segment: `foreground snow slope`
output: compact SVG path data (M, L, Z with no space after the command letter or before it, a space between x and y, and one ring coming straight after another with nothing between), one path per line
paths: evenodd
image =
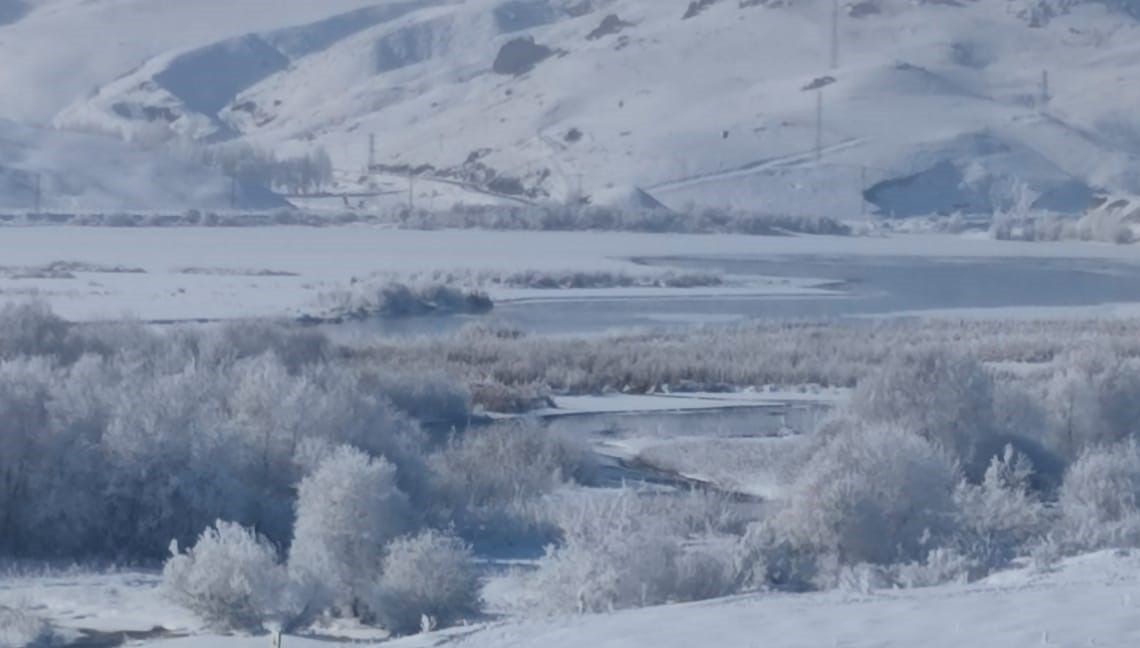
M1001 647L1040 645L1075 646L1133 646L1140 642L1140 558L1099 553L1068 560L1056 572L1038 575L1026 570L999 575L979 584L904 591L879 591L868 594L836 593L745 597L690 605L670 606L599 616L495 627L472 635L456 645L474 648L540 646L547 648L612 648L638 646L661 648L708 646L722 648L843 646L848 647L958 647L962 646Z
M157 141L169 137L243 141L283 153L324 145L333 157L343 188L364 189L370 134L377 135L376 162L396 167L428 165L460 186L563 198L581 191L603 202L628 201L636 185L672 207L690 202L851 217L868 208L899 216L936 211L988 212L1027 203L1065 212L1081 211L1094 192L1140 193L1140 117L1127 109L1139 93L1138 20L1095 0L1045 2L1073 10L1036 24L1023 10L1036 4L1022 0L947 2L868 0L841 3L837 65L831 66L831 1L712 1L690 16L688 0L363 0L308 1L38 0L23 17L0 27L0 116ZM502 47L518 38L533 38L538 47L521 46L514 65L492 69ZM822 89L822 158L816 160L817 87ZM478 191L442 197L437 205L477 199Z
M872 591L868 593L766 594L597 615L527 622L507 621L457 629L375 645L408 648L448 645L469 648L605 648L714 646L718 648L789 647L817 648L825 646L894 648L971 646L1001 648L1017 646L1127 647L1140 644L1140 555L1129 553L1102 552L1068 559L1051 572L1040 573L1027 569L1012 570L971 585L948 585L924 589ZM150 576L125 576L16 579L0 585L0 602L42 602L33 609L63 628L147 629L164 624L171 631L194 633L182 639L144 641L136 645L170 648L260 648L268 644L268 638L207 635L196 623L155 595L156 579ZM327 646L328 642L287 637L284 644L292 648Z

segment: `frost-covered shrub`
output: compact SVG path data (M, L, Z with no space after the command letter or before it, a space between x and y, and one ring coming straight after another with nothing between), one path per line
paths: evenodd
M710 594L721 595L736 588L736 563L730 563L731 552L718 553L705 546L688 547L685 541L694 531L691 516L674 516L670 505L677 500L670 496L656 496L623 490L610 494L591 494L565 498L554 507L553 514L563 535L562 543L550 546L529 582L530 604L541 611L563 613L601 612L673 601L694 600Z
M369 285L350 291L342 291L321 295L320 300L330 317L345 319L364 319L373 317L396 318L446 314L476 314L485 313L493 309L493 302L484 292L437 283L427 283L412 285L390 280L378 286Z
M1121 443L1086 450L1070 468L1060 491L1059 501L1062 517L1060 531L1065 545L1073 549L1081 550L1125 546L1140 546L1140 446L1134 439Z
M740 541L737 551L742 583L746 588L763 590L771 589L800 592L834 585L838 568L834 554L820 552L818 548L795 540L775 521L769 519L752 524Z
M172 538L186 543L215 519L242 520L242 512L254 495L240 483L244 455L239 437L226 433L222 391L224 387L208 369L190 366L170 375L155 376L140 372L126 375L111 395L111 413L101 443L109 468L104 494L107 508L108 545L117 546L137 556L157 556Z
M386 397L397 409L422 422L437 422L463 423L469 418L471 407L471 394L468 388L440 371L422 372L390 372L375 374L365 378L366 382L375 381L376 389Z
M568 437L554 434L533 422L517 422L470 429L456 436L441 450L432 456L429 461L435 487L445 500L453 503L458 508L476 508L540 496L551 492L569 480L582 477L588 468L586 448Z
M48 648L57 644L56 635L51 625L45 620L23 610L0 606L0 648Z
M1050 446L1063 456L1074 459L1087 447L1117 442L1140 433L1140 369L1134 363L1120 360L1111 350L1067 356L1046 387L1045 402L1048 410Z
M370 600L369 609L383 627L394 633L410 633L422 628L422 620L427 617L430 627L444 627L478 614L480 606L478 579L473 567L471 548L456 537L434 530L427 530L417 535L398 538L388 545L383 561L380 580Z
M984 573L984 569L979 566L978 559L952 548L937 548L930 551L924 561L904 563L892 569L891 582L906 587L930 587L952 582L964 583Z
M977 485L965 483L960 485L955 495L959 510L959 518L956 544L960 551L976 560L982 568L988 569L1002 566L1043 538L1050 522L1046 508L1033 487L1034 468L1029 458L1008 445L1002 455L993 457L982 482Z
M37 513L36 488L41 485L45 475L40 471L47 470L54 458L66 458L66 448L56 445L58 439L46 432L48 417L46 406L53 376L51 369L44 361L20 359L0 362L0 551L22 553L39 540L31 535L30 521Z
M1020 438L1042 440L1048 427L1047 412L1039 397L1026 391L1020 384L1007 379L994 382L993 402L996 427L1006 434Z
M678 599L695 601L716 598L729 595L738 591L741 586L740 572L735 547L728 543L729 538L706 538L704 542L692 542L684 544L676 564L676 579L675 592Z
M829 440L813 455L791 487L786 500L771 523L779 542L819 554L834 554L841 564L852 565L864 562L882 564L921 559L931 549L948 542L954 530L955 504L952 494L959 479L957 468L942 450L913 432L893 425L872 425L846 431Z
M407 497L396 487L396 468L382 458L372 458L354 447L340 447L324 458L314 472L303 479L298 489L296 522L288 562L290 576L299 583L312 610L331 609L342 614L359 615L380 571L384 545L407 530L411 525Z
M507 385L493 380L481 380L471 384L472 404L483 411L510 414L526 413L537 409L554 406L550 395L550 389L542 383L537 381L527 383Z
M55 314L45 302L32 301L3 305L0 309L0 359L9 359L20 356L46 356L72 361L78 354L70 337L71 325Z
M589 469L588 452L583 445L565 436L554 434L533 422L516 422L469 429L455 436L428 460L434 509L440 524L454 523L462 535L479 545L524 542L544 543L553 536L552 526L538 499L573 480L583 478Z
M380 289L375 312L383 317L402 317L440 313L481 313L491 309L491 301L483 293L467 292L455 287L436 284L412 287L396 283L384 286Z
M129 323L68 326L66 344L82 355L38 355L36 344L20 345L0 367L0 552L23 557L95 557L131 560L160 559L172 538L186 545L217 518L255 527L280 547L288 543L293 527L295 489L304 472L297 460L302 443L351 444L374 456L384 456L399 468L397 485L424 505L429 494L424 460L431 443L416 422L385 395L387 391L424 417L436 406L452 412L462 406L463 385L420 368L405 372L402 365L380 368L370 356L331 356L326 338L315 331L274 324L250 323L157 330ZM49 311L34 311L35 321L56 321Z
M571 536L560 546L549 548L531 581L537 608L542 611L558 613L577 613L608 612L618 609L663 603L669 600L676 578L677 563L682 547L678 538L653 527L649 520L633 522L627 520L618 529L590 539Z
M219 630L261 631L266 620L282 620L292 614L287 571L279 564L276 550L265 538L239 525L218 520L214 526L203 531L196 544L184 553L179 552L176 542L171 545L171 556L164 566L162 586L164 593L177 603L189 609Z
M549 203L524 207L469 205L458 205L449 212L403 211L382 217L404 227L422 229L456 228L509 229L564 231L598 230L615 231L700 233L733 233L755 235L771 235L789 231L814 234L847 235L851 230L845 225L827 217L753 212L709 207L679 211L660 208L630 209L582 204Z
M851 399L851 408L856 415L869 423L894 425L911 431L941 446L959 460L967 474L976 480L982 476L989 459L984 452L996 430L993 380L978 361L935 349L895 355L876 373L860 381Z
M199 335L194 344L200 358L211 364L222 364L244 358L256 357L271 353L293 374L300 372L304 367L316 365L327 359L331 346L327 337L315 330L289 326L273 321L250 320L225 323L213 331Z

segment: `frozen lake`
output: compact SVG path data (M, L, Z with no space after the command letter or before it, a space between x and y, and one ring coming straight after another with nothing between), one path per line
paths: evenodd
M681 290L672 296L562 298L553 290L549 298L509 301L498 304L493 313L483 317L385 322L380 325L386 332L401 334L452 330L472 321L492 321L533 333L546 334L590 333L635 327L655 327L734 322L765 318L809 319L957 311L967 314L983 309L1040 309L1043 315L1053 310L1140 303L1140 267L1132 264L1093 259L972 257L838 256L797 255L793 256L671 257L642 258L637 261L647 265L715 272L742 277L816 278L835 285L836 295L685 295Z
M448 272L465 278L481 272L598 272L635 274L653 266L718 271L740 278L730 285L685 289L654 288L565 290L489 287L499 307L489 317L537 333L597 332L617 328L723 322L766 317L818 318L936 310L1077 308L1131 303L1072 312L1089 317L1140 315L1140 255L1137 247L1074 242L1015 243L945 235L900 235L888 237L776 237L579 232L409 231L369 227L153 228L14 227L0 232L0 302L42 299L68 320L85 321L135 317L149 321L213 320L246 317L292 318L322 312L322 295L385 281L385 277ZM417 320L384 325L393 332L429 332L461 326L466 320ZM815 290L804 279L841 283L842 291ZM74 270L59 277L43 269L58 261Z

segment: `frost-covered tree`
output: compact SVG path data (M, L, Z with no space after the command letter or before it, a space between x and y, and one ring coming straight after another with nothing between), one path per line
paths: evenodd
M0 308L0 329L3 333L0 337L0 358L8 359L20 356L42 356L66 359L73 359L74 346L70 337L71 326L65 321L54 313L46 303L38 301L20 303L6 304Z
M1047 385L1044 401L1048 412L1049 428L1048 442L1053 449L1066 458L1075 459L1085 448L1117 442L1140 433L1140 369L1130 362L1122 361L1112 352L1103 350L1072 355L1064 359Z
M110 543L137 555L159 555L162 547L172 539L188 541L215 519L242 519L250 492L240 484L245 455L239 439L226 433L223 385L208 368L190 365L175 373L157 376L131 371L114 391L110 418L101 443L111 469L105 495L108 504Z
M23 553L37 542L30 524L32 516L36 515L39 504L36 481L44 476L42 472L58 457L62 458L67 449L55 445L58 440L47 431L48 414L46 408L52 375L46 363L36 360L13 360L0 363L0 551Z
M613 493L566 494L550 500L551 513L563 535L561 542L550 546L535 572L529 577L526 590L529 605L543 612L562 613L588 613L702 598L729 593L737 586L733 551L716 551L697 543L692 547L688 541L701 535L706 530L708 499L680 495L663 498L623 489ZM697 502L702 510L693 510L689 505Z
M959 510L956 545L963 553L976 559L985 568L999 567L1026 550L1030 543L1040 539L1046 532L1049 522L1045 506L1032 487L1034 468L1029 458L1008 445L1002 455L993 457L981 483L977 485L962 483L955 495Z
M442 449L431 456L428 461L436 504L452 512L464 523L480 523L516 512L520 504L552 492L573 478L582 476L587 469L586 450L578 444L531 423L509 423L490 427L470 429L455 437Z
M398 538L389 544L383 560L380 579L369 603L370 612L384 628L396 633L409 633L422 628L422 621L426 618L430 627L445 627L465 618L471 618L478 613L480 605L479 582L473 566L471 548L458 538L435 530L427 530L417 535Z
M834 555L841 564L873 563L884 564L924 558L928 551L947 542L953 534L956 511L953 493L960 477L954 462L940 448L913 432L896 425L876 424L844 431L830 439L811 456L790 488L786 501L771 523L778 538L800 551Z
M1061 531L1064 539L1071 548L1081 550L1118 546L1140 546L1140 444L1133 439L1117 444L1092 448L1085 451L1071 467L1060 490L1059 501L1062 517Z
M281 621L296 613L291 599L287 572L279 562L276 550L265 538L239 525L219 520L203 532L194 546L184 553L179 551L177 543L171 543L171 556L164 566L162 585L164 593L174 601L192 611L218 630L262 631L264 622L271 620Z
M851 408L854 414L868 423L892 425L915 433L941 446L960 462L967 475L976 480L981 478L989 462L988 454L996 429L993 379L976 360L937 349L901 353L894 356L877 372L860 381L851 400Z
M312 473L303 479L298 489L296 522L288 562L290 574L304 589L312 610L330 609L341 614L360 616L381 572L385 544L411 527L407 497L396 487L396 468L383 458L374 458L355 448L343 446L330 452Z

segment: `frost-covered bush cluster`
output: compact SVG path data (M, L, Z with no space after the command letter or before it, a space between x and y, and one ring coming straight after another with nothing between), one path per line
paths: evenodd
M161 556L172 538L185 546L217 518L251 525L278 545L289 541L293 526L295 488L325 446L350 445L399 467L398 485L414 502L429 495L423 464L436 445L416 420L464 421L469 411L466 387L438 373L385 365L371 357L339 357L323 335L307 329L260 323L243 323L160 331L133 324L71 326L37 305L7 307L0 312L0 476L0 553L11 556L141 558Z
M175 541L163 576L167 593L221 629L255 631L272 623L288 627L331 616L349 616L399 632L454 623L478 614L480 591L471 556L475 550L547 546L534 571L521 577L527 608L544 612L585 612L712 597L753 588L912 586L972 578L1031 554L1040 560L1089 549L1140 544L1140 322L1048 322L772 323L583 339L531 338L510 330L481 327L438 338L336 345L311 328L256 322L159 329L128 323L75 325L34 304L0 308L0 557L157 561ZM567 487L603 481L586 447L529 422L462 428L476 404L494 397L525 410L553 391L588 393L726 389L807 382L853 386L851 398L788 455L783 488L761 506L715 493ZM771 455L733 465L770 467ZM715 452L748 452L739 443Z
M368 222L413 229L469 229L547 231L614 231L660 233L715 233L757 235L779 235L790 233L833 235L850 235L852 230L840 221L818 216L758 213L708 207L683 210L621 208L552 203L532 206L457 206L447 211L409 210L405 208L381 213L350 211L331 213L314 213L291 209L223 213L191 211L180 213L74 213L0 214L0 224L59 224L124 227L234 226L245 227L276 225L324 226ZM280 162L275 168L260 169L258 160L253 161L253 179L284 183L283 188L301 193L318 191L324 179L319 175L323 160L300 159ZM237 173L243 173L240 159L232 163L239 165Z
M297 514L289 556L290 573L306 589L306 597L317 609L330 609L342 614L359 616L380 568L386 544L412 527L411 511L407 497L396 484L396 467L382 457L374 458L356 448L340 447L330 451L300 483L297 498Z
M262 630L265 621L274 617L287 617L296 612L288 609L289 601L281 595L288 587L288 577L285 569L279 562L276 549L267 539L237 524L219 521L215 525L206 529L193 547L183 554L174 542L171 548L172 555L163 570L163 587L172 599L222 629L254 631Z
M520 389L537 400L547 391L578 394L719 391L733 388L790 385L854 386L860 378L873 374L897 349L938 348L955 339L961 354L986 362L1038 363L1093 346L1109 344L1109 351L1119 357L1140 357L1140 321L1059 320L1035 322L970 321L890 322L754 322L736 326L636 332L580 338L533 337L516 330L488 325L473 325L454 335L427 340L378 341L370 344L371 352L399 365L428 364L467 379L473 390L489 390L487 385L507 391Z
M398 538L388 546L380 570L380 577L371 594L370 606L380 624L394 632L406 633L450 625L479 613L480 606L479 583L472 565L472 552L469 546L454 536L430 529L417 535Z
M471 431L453 438L427 460L435 490L433 500L438 508L437 515L445 515L454 523L487 541L509 542L525 535L546 535L550 523L535 506L536 499L553 492L568 481L588 481L593 470L586 447L572 438L553 435L533 423L513 423ZM492 466L510 466L510 470L487 469Z
M713 273L671 270L652 270L648 268L635 273L620 271L539 270L535 269L510 271L492 270L453 270L412 273L406 277L409 283L423 283L462 286L544 289L601 289L639 287L691 288L700 287L713 287L723 285L726 281L721 275ZM394 276L387 281L399 281Z
M260 631L269 620L286 629L328 614L378 623L393 633L412 632L425 620L431 628L475 616L480 610L479 586L468 544L454 535L429 528L408 536L421 524L396 480L397 468L382 457L374 457L348 445L331 448L309 448L305 454L313 467L298 486L295 523L286 561L281 561L274 545L251 529L221 521L204 532L192 548L181 554L175 544L163 572L163 588L172 598L222 630Z
M329 318L339 319L396 318L430 315L455 314L481 314L492 310L494 302L484 293L477 290L466 290L449 284L435 283L422 283L411 285L393 281L377 286L368 286L321 295L320 301Z
M1137 236L1124 212L1093 210L1076 219L1054 214L1048 214L996 215L991 223L990 234L997 240L1042 241L1077 240L1125 244L1133 243Z
M797 589L838 586L921 585L982 575L1019 557L1044 552L1073 552L1106 547L1140 545L1140 415L1140 366L1105 355L1082 363L1070 356L1059 357L1056 377L997 383L989 368L941 348L896 353L877 373L861 381L848 405L819 427L793 481L772 514L753 525L741 544L746 581L752 586ZM1081 385L1081 404L1056 396L1058 379L1069 390ZM1087 372L1075 384L1064 377L1073 369ZM1010 396L1010 390L1023 390L1020 397Z
M562 497L553 510L562 541L549 547L537 570L526 579L529 606L546 613L597 612L677 601L696 600L724 595L736 591L738 573L732 544L718 543L716 534L732 525L731 517L719 516L717 502L698 493L655 495L620 489L612 492L580 493Z
M789 232L812 234L847 235L851 231L846 225L826 217L749 212L711 207L695 208L678 211L661 208L638 209L574 204L552 203L532 206L505 206L459 205L448 211L401 210L384 217L402 227L418 229L469 228L501 230L578 231L592 230L667 233L725 233L755 235L772 235Z
M39 304L0 308L0 451L0 557L155 561L172 548L164 573L165 591L219 629L257 631L270 622L290 626L327 614L352 616L404 632L423 618L432 626L470 617L479 607L467 542L499 541L503 523L518 528L551 528L538 499L589 472L583 447L544 435L535 426L490 426L439 433L439 425L464 425L471 411L468 387L437 370L388 362L374 352L339 348L313 329L260 322L160 329L129 323L78 325L61 320Z

